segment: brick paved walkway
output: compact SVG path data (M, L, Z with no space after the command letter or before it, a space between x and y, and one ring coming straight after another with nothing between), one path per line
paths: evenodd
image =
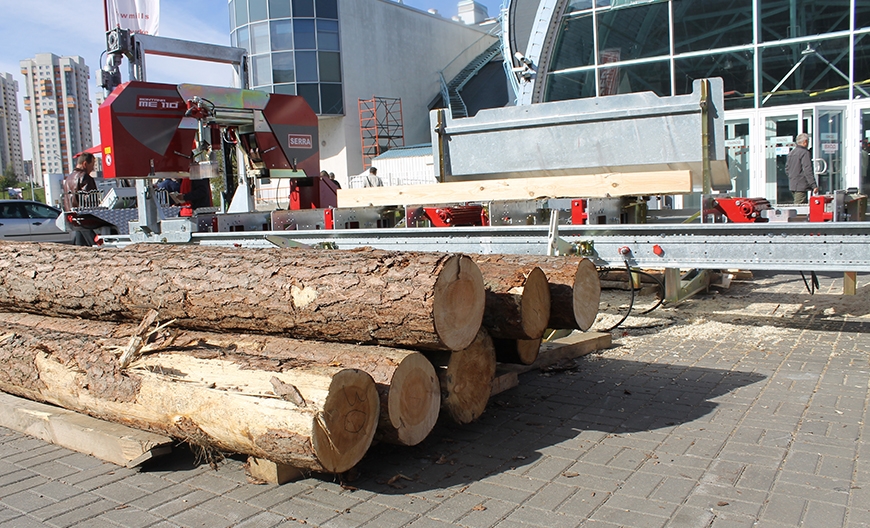
M328 527L454 526L635 527L681 526L870 527L870 449L864 439L870 377L870 289L866 276L859 277L859 296L841 297L842 277L820 277L822 290L810 298L799 276L782 273L732 285L732 289L649 314L660 321L675 321L667 327L626 330L607 352L578 360L574 369L522 375L520 386L496 397L481 420L464 428L442 423L422 445L410 448L377 445L360 465L356 478L343 483L321 475L281 486L248 484L239 459L224 460L216 471L184 451L140 471L122 468L0 428L0 527L57 526L107 527L126 526L264 527L303 524Z

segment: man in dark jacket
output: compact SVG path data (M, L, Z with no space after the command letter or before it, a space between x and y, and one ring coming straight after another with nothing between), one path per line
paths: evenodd
M64 211L72 211L79 207L79 192L89 192L97 190L96 182L90 174L95 169L95 156L90 153L84 153L77 157L75 170L67 176L63 181L63 201ZM94 244L95 232L90 229L84 229L80 228L75 230L74 235L74 244L80 246L91 246Z
M89 192L97 190L96 182L90 174L95 169L95 156L90 153L83 153L76 159L76 166L73 172L66 176L63 182L63 203L65 211L72 211L79 207L79 192Z
M808 202L808 196L807 191L817 192L818 188L813 171L811 159L808 149L809 135L802 133L796 137L796 147L788 154L786 169L789 181L789 188L793 194L793 203L798 204L803 204Z

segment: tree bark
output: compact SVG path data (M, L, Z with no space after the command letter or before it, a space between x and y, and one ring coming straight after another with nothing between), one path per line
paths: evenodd
M202 446L259 457L306 470L335 473L345 472L360 461L372 442L379 414L379 399L373 379L361 370L311 365L277 366L261 359L242 356L214 348L200 347L184 353L155 353L139 358L126 370L119 369L116 355L87 335L34 329L2 322L0 332L0 390L29 399L46 402L102 419L165 434Z
M274 366L304 364L359 369L373 376L380 399L380 413L376 436L376 440L403 445L415 445L427 437L437 421L440 407L440 385L433 365L419 352L392 348L306 341L270 336L243 334L223 334L185 330L167 329L156 336L151 345L156 350L170 350L177 353L205 348L232 351L236 354L264 359ZM0 313L0 322L44 330L124 340L136 331L136 325L75 319L65 319L18 313Z
M601 290L595 266L589 259L571 256L561 256L555 257L532 255L473 255L474 260L481 266L485 262L500 262L506 265L529 266L539 266L546 276L550 286L551 307L548 328L557 329L573 329L588 330L594 322L598 312Z
M480 417L484 411L492 391L492 385L495 374L496 364L495 351L492 340L485 329L481 329L474 342L464 350L447 353L435 352L428 355L436 366L441 386L442 411L457 424L468 424Z
M527 365L533 364L538 357L542 338L527 340L501 339L494 339L494 345L498 362L507 363L515 363Z
M512 265L492 257L479 259L472 256L482 273L486 290L486 303L483 324L492 338L513 339L539 339L547 328L550 315L550 291L546 276L540 268L523 265Z
M220 248L142 244L120 249L96 249L50 244L0 243L0 310L39 313L46 315L122 321L140 321L149 308L157 309L165 319L175 319L178 327L203 330L274 334L304 339L384 345L418 349L462 350L474 340L483 318L485 299L482 275L468 256L433 253L401 253L364 249L348 251Z

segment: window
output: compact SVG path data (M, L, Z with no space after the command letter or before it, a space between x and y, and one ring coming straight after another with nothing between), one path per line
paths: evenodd
M292 4L294 17L314 17L314 9L313 0L293 0Z
M316 16L320 18L338 19L337 0L316 0Z
M693 93L693 80L716 76L723 78L725 97L725 110L754 107L753 52L748 50L740 52L707 55L675 60L676 95Z
M598 29L599 51L610 50L617 61L651 57L669 54L669 20L667 3L655 3L649 5L599 12L598 17Z
M269 26L267 23L259 23L250 25L251 37L251 53L255 54L270 52L269 34L268 30Z
M838 31L848 30L850 22L849 10L850 0L760 0L760 20L761 40L765 42Z
M266 85L272 83L270 57L269 55L264 55L262 56L255 56L252 60L252 75L253 79L252 86L258 86Z
M322 82L341 82L341 70L340 57L339 53L331 52L318 52L319 66L319 80Z
M317 84L297 84L297 94L303 97L315 113L320 113L319 94L319 88Z
M295 66L293 54L292 52L287 52L285 53L274 53L272 56L273 82L276 83L295 82Z
M290 0L269 0L269 10L270 18L274 19L278 18L291 17Z
M327 20L316 20L317 32L317 46L319 50L326 51L339 51L338 22Z
M235 16L236 24L240 26L248 23L247 4L247 0L235 0Z
M271 21L271 51L278 51L289 50L293 49L292 30L292 24L290 20Z
M316 52L309 52L296 52L296 80L299 82L317 82L318 80Z
M594 47L593 18L591 12L584 15L567 17L563 19L557 42L554 47L551 70L561 70L594 64Z
M248 0L249 4L249 14L251 22L263 20L267 19L267 13L266 0Z
M296 49L316 49L315 32L315 25L314 20L298 20L294 20L294 43Z
M673 4L674 14L674 44L676 53L710 50L719 48L753 44L752 20L753 16L752 4L753 0L724 0L700 2L689 0L675 0Z
M343 109L342 88L342 84L321 84L320 86L322 106L321 114L339 115L344 113Z

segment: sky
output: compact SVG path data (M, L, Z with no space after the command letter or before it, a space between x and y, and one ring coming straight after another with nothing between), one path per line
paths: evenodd
M23 105L23 99L26 94L25 79L20 72L20 60L33 57L38 53L53 53L59 56L82 56L91 73L90 92L92 102L101 89L97 85L102 53L105 49L105 29L102 0L0 0L0 73L11 73L19 86L19 111L21 115L22 151L25 159L32 159L28 117ZM161 4L159 36L216 44L229 45L229 26L226 0L164 0ZM153 56L146 57L147 80L154 82L232 86L232 68L227 65L220 65L204 62ZM422 10L435 9L444 17L451 17L457 14L458 0L404 0L405 5ZM490 16L498 15L502 0L477 0L487 8ZM92 115L94 142L100 141L96 119L96 103L93 103L94 111ZM123 79L128 80L126 60L121 68Z

